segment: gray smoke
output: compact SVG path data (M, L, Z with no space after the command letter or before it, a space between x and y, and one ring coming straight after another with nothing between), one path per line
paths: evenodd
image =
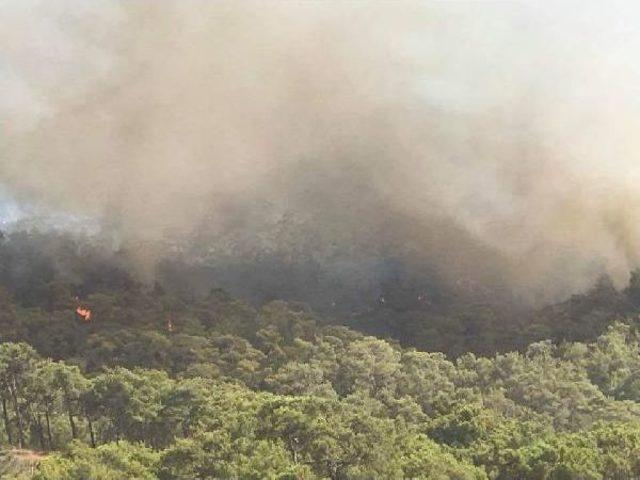
M328 268L358 270L358 265L374 266L378 258L399 258L417 272L426 269L450 283L470 281L505 287L525 299L546 301L589 286L601 273L609 273L620 286L639 263L640 167L636 132L640 119L639 73L635 56L640 38L636 30L640 9L632 3L572 2L301 2L164 0L158 1L5 0L0 3L0 107L0 181L15 199L34 208L96 219L105 233L125 243L142 244L140 265L151 265L167 241L196 245L200 255L216 256L266 250L293 257L310 256Z

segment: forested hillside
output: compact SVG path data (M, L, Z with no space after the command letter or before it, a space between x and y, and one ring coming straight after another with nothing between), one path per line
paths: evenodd
M0 0L0 480L640 480L640 96L640 2L251 0Z
M482 312L482 305L452 303L448 308L465 312L455 323L452 316L432 325L426 308L415 338L369 336L353 327L364 327L366 313L360 312L357 320L314 314L304 303L272 301L256 307L217 288L201 296L157 283L148 285L137 282L122 263L50 236L47 243L25 234L4 239L0 251L0 380L2 399L2 478L52 480L272 478L329 479L632 479L640 477L640 343L635 316L636 277L622 293L603 280L589 293L543 310L529 311L519 321ZM396 306L378 304L369 310L372 331L382 316L397 325L404 318ZM460 353L470 336L501 341L493 353ZM550 337L518 349L517 344L542 335ZM41 244L56 245L56 256L48 256Z

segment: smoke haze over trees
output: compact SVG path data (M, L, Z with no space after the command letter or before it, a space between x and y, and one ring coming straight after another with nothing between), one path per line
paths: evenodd
M432 480L630 480L640 478L640 176L639 148L640 9L631 2L398 2L141 0L0 0L0 478L11 480L417 479Z
M344 281L369 281L391 261L412 269L411 275L428 270L443 283L479 282L528 302L554 301L591 286L600 275L607 272L620 288L638 262L636 132L639 118L635 90L639 73L633 58L638 36L631 27L640 14L632 4L619 3L607 10L596 2L539 6L531 3L427 4L420 2L290 2L268 6L259 2L209 2L191 0L162 2L3 2L1 9L2 78L0 179L9 196L29 209L90 219L117 244L141 245L138 262L141 273L150 278L167 242L190 246L201 257L217 261L274 251L291 262L310 259Z
M399 478L468 480L519 479L619 480L637 478L640 437L639 338L640 274L621 293L603 279L590 293L539 311L519 325L501 320L471 305L457 304L459 316L437 318L425 310L423 319L404 326L419 350L401 346L393 339L368 336L352 328L338 326L301 304L272 301L257 308L218 289L199 295L183 281L199 274L188 269L176 283L145 287L126 271L129 261L97 246L79 245L66 236L20 233L7 235L0 244L0 475L10 480L107 480L124 478L145 480L238 479L324 479ZM368 312L363 327L376 328L381 320L393 320L400 328L410 317L385 303ZM520 352L494 353L512 348L515 340L525 343ZM490 351L485 357L463 350ZM548 336L555 340L531 341Z

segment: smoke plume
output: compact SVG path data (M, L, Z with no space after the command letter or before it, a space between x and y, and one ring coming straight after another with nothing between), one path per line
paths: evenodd
M294 259L311 257L318 265L357 277L396 260L415 275L431 274L450 284L473 282L503 288L529 301L545 301L584 288L605 272L621 285L640 261L640 164L637 160L640 110L637 24L640 10L631 3L506 3L197 1L83 1L7 0L0 2L0 120L0 183L18 203L96 220L107 235L129 244L184 245L211 259L267 250ZM157 252L142 247L141 264L153 263Z

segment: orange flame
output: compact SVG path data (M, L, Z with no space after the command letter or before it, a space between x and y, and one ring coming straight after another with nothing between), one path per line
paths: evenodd
M88 322L91 320L92 313L90 309L82 307L83 306L78 306L76 309L76 313L81 317L83 321Z

